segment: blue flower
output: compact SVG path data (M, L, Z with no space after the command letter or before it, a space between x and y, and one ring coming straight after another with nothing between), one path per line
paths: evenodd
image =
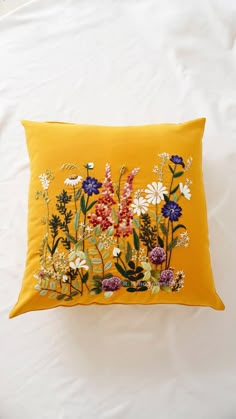
M92 196L92 194L99 194L99 188L101 188L102 184L101 182L97 182L99 181L95 178L90 176L86 176L88 177L83 181L82 186L85 192L86 193L90 196Z
M177 155L173 155L170 157L170 161L177 165L181 165L184 169L185 165L183 161L183 158Z
M178 221L179 218L182 214L182 209L177 203L173 201L170 201L164 205L161 211L163 215L165 218L169 218L172 221Z

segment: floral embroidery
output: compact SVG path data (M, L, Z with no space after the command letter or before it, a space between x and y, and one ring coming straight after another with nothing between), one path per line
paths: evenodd
M38 176L42 187L36 194L36 199L43 199L45 206L45 213L41 218L42 228L45 228L39 251L40 255L39 268L34 276L37 282L35 288L41 295L65 301L70 301L75 298L79 298L85 293L91 297L102 293L107 299L124 289L129 293L148 292L150 296L159 292L178 292L184 287L185 275L183 270L172 266L172 256L176 247L185 248L189 246L189 237L186 227L183 223L184 216L181 200L191 201L191 179L187 178L180 182L179 181L192 166L192 156L185 160L182 156L163 153L158 154L159 163L150 170L151 182L135 190L136 179L142 169L138 168L130 170L123 165L120 170L119 178L114 180L112 176L112 169L109 163L105 163L105 173L102 181L90 173L97 170L93 161L80 166L76 164L64 164L60 170L74 173L64 177L64 187L56 197L55 210L50 193L51 183L55 181L54 176L49 169Z

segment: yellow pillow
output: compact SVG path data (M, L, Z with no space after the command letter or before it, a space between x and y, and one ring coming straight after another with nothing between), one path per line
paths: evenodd
M205 119L198 119L181 124L167 124L131 127L115 127L93 126L59 123L43 123L23 121L26 135L31 166L28 218L28 250L26 267L21 292L17 303L10 313L10 318L29 311L51 308L62 305L66 307L78 304L160 304L178 304L206 306L223 311L224 305L215 290L210 261L206 207L202 174L202 141Z

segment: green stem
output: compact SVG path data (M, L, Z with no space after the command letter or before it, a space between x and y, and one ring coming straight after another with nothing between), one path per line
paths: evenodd
M78 211L77 206L77 205L75 197L76 192L75 187L73 184L73 190L74 200L75 212L75 216L77 213L77 209ZM77 239L78 233L76 229L76 235L75 233L76 240L77 242Z
M167 268L168 264L168 242L169 228L170 220L168 219L167 231L166 240L166 261L165 268Z
M176 164L175 164L173 172L170 186L169 193L169 198L170 196L170 191L171 193L173 183L175 171L176 171Z
M85 240L84 238L86 226L87 214L87 209L89 201L89 196L88 194L85 206L84 222L83 233L83 251L84 253L85 245Z
M173 236L173 221L171 221L171 240L172 242L174 237ZM171 260L172 253L172 249L170 249L169 258L168 264L167 267L169 268Z
M156 212L155 210L156 221L157 233L157 246L158 244L158 237L159 233L158 220L158 206L157 202L155 208Z
M95 246L99 254L101 260L102 266L102 276L104 279L105 275L104 262L101 252L98 247L97 244Z
M81 272L79 270L79 275L81 279L81 295L83 295L83 284Z

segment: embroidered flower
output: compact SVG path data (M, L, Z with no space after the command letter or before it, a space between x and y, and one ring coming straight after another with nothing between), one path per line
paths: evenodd
M101 182L97 182L99 181L95 178L90 176L86 176L88 177L83 181L82 186L82 187L87 194L89 195L87 196L92 196L94 193L95 195L99 194L99 188L101 188L102 184Z
M178 221L179 218L182 214L182 209L177 203L173 201L170 201L164 205L161 211L163 215L165 218L169 218L172 221Z
M183 185L184 184L180 182L179 185L180 190L182 195L188 200L192 199L191 198L191 195L190 190L187 184Z
M177 155L172 155L170 159L170 161L177 165L181 165L184 169L185 165L183 161L183 158Z
M94 165L95 166L93 162L88 162L84 167L87 169L94 169Z
M118 220L117 224L115 226L116 230L115 235L117 237L123 236L121 237L128 237L132 232L132 228L133 212L131 208L130 207L132 200L131 195L133 191L133 182L135 177L139 171L141 169L137 168L136 168L132 170L132 171L128 176L126 182L124 186L122 195L120 201L119 208L117 216Z
M77 175L73 175L69 176L69 177L65 179L64 184L68 186L71 185L69 186L74 186L78 184L78 183L82 181L82 177Z
M113 277L103 279L102 282L102 290L105 291L114 291L120 289L121 285L121 280L117 277L113 276Z
M48 178L47 174L43 173L44 174L39 175L39 180L40 178L41 184L43 189L46 190L49 188L50 182Z
M158 246L151 250L151 252L149 254L150 261L154 264L159 264L163 263L166 259L166 254L164 249Z
M177 245L175 246L182 247L180 246L184 247L188 247L189 245L189 239L190 241L187 230L186 232L180 233L180 235L178 239Z
M114 257L118 257L120 255L121 251L118 247L115 247L113 250L113 255Z
M160 287L165 287L163 286L171 287L175 282L174 273L172 269L166 269L161 272L159 282Z
M169 159L169 154L165 152L161 153L159 153L158 156L159 157L163 160L165 160Z
M193 158L190 156L187 160L185 168L185 170L183 171L187 172L191 166L192 164Z
M68 281L68 276L67 275L63 275L62 277L62 281L63 283L67 283L69 280Z
M172 285L172 290L173 292L177 292L181 290L184 286L184 281L185 275L183 271L177 271L175 277L175 282L173 286Z
M163 201L164 199L164 195L168 195L168 193L167 189L163 184L162 182L152 182L152 184L148 184L147 187L147 189L145 189L146 197L147 201L150 203L155 205L160 203L162 199Z
M134 199L133 204L131 204L131 206L133 209L134 214L137 214L139 216L146 213L148 209L148 202L143 197L139 197Z
M86 260L80 259L81 258L76 258L75 262L70 262L69 265L73 270L79 269L83 269L88 270L89 268L86 264Z
M101 193L101 197L98 200L95 207L95 213L88 215L88 218L94 227L100 225L102 231L106 231L108 227L113 226L112 211L112 206L116 203L113 198L114 194L114 189L111 177L111 169L109 164L106 164L105 169L105 176L103 184L103 189Z

